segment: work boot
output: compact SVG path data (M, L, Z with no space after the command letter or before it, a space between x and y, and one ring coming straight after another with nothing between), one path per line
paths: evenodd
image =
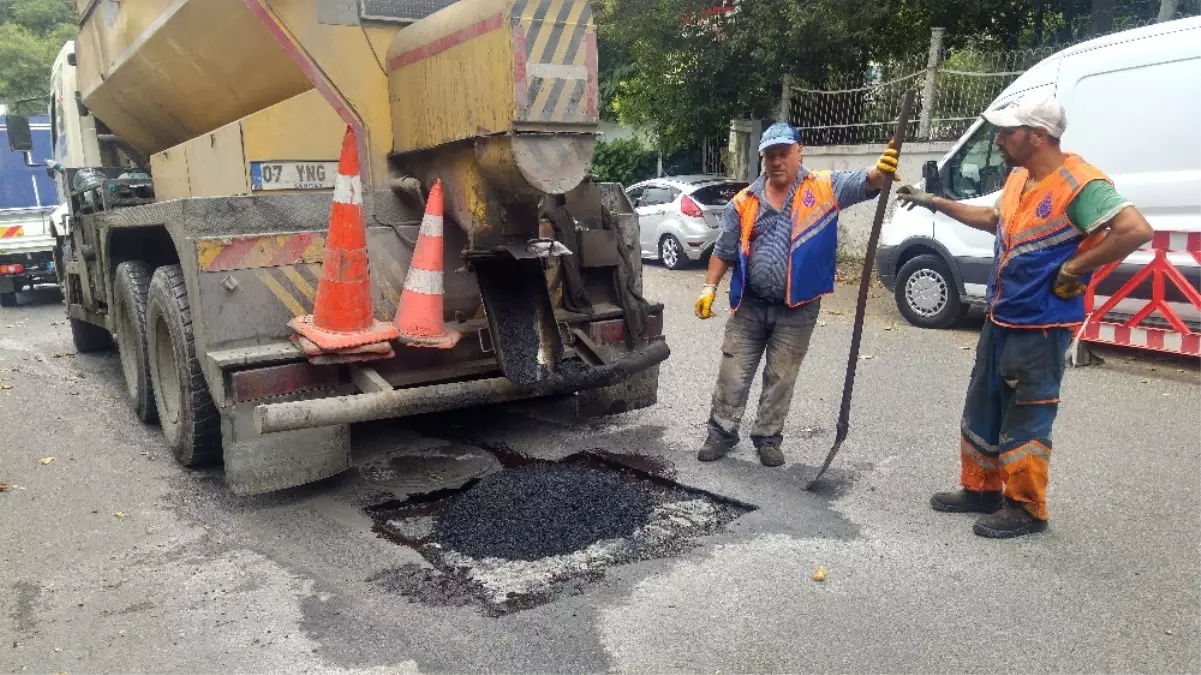
M706 462L714 461L722 458L732 450L735 444L721 441L709 437L704 443L698 453L697 458L699 461Z
M1030 534L1042 532L1047 529L1047 522L1037 518L1018 502L1007 498L1002 509L994 514L983 516L977 520L973 526L974 533L982 537L995 538L1010 538Z
M995 512L1002 506L1003 499L1001 491L989 491L985 492L962 489L958 491L935 493L930 499L931 506L934 510L953 513L978 513L991 514Z
M766 443L756 447L763 466L770 467L777 467L785 464L785 457L779 445L775 444Z

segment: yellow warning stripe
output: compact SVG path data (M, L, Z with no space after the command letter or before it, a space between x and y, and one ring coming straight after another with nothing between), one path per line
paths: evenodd
M282 304L292 312L294 316L299 317L308 314L305 309L288 290L283 287L267 270L263 269L255 270L256 276L260 279Z
M196 241L198 261L201 270L206 272L229 271L322 262L326 235L322 233L299 233L287 235L274 235L201 239Z

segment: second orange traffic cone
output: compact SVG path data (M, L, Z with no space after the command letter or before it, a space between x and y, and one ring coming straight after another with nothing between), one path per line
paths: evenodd
M306 352L339 352L387 342L396 336L396 328L387 323L375 320L372 306L365 222L362 203L362 188L356 140L353 130L348 125L342 146L322 266L322 276L319 281L313 314L294 319L289 324L303 339L300 343Z
M415 249L406 277L404 288L394 320L394 326L399 332L398 342L411 346L449 349L455 346L461 337L460 333L446 328L444 320L443 277L443 190L440 180L436 180L430 192Z

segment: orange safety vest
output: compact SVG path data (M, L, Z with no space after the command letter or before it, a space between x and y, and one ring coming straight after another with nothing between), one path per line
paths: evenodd
M833 291L836 264L838 217L839 209L835 196L830 171L809 172L797 189L793 197L790 217L792 228L787 273L786 304L791 307L798 307ZM751 236L761 205L758 199L747 187L732 199L739 215L741 230L739 260L732 276L730 288L730 306L736 311L741 302L746 287L751 249Z
M1100 242L1102 231L1088 237L1068 220L1067 211L1069 205L1087 183L1095 179L1110 180L1101 171L1083 161L1078 155L1068 154L1064 165L1023 194L1029 175L1025 168L1012 171L1002 191L994 254L994 269L987 286L987 304L990 317L998 324L1014 327L1044 328L1076 326L1085 319L1083 296L1067 299L1060 298L1053 291L1053 284L1061 265L1079 252ZM1091 273L1081 280L1087 284Z

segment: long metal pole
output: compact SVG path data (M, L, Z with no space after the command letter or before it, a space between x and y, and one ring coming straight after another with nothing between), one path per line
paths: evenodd
M806 490L812 489L830 465L848 434L851 403L862 334L867 299L875 255L890 196L893 176L886 174L877 204L877 208L869 240L860 283L856 312L839 417L836 429L836 439L823 464L811 482L806 486ZM914 93L911 88L905 93L898 118L898 122L891 145L900 153L905 138L913 103Z

